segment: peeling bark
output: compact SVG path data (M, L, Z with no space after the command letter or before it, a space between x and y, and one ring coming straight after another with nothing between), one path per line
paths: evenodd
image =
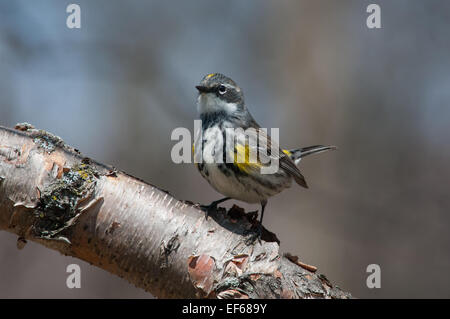
M29 239L68 255L79 258L126 279L156 296L162 298L349 298L350 294L331 284L324 275L315 275L315 267L301 263L293 255L280 256L278 243L275 235L264 229L261 242L251 240L256 221L255 214L247 213L236 206L228 211L222 208L210 213L211 218L205 219L204 213L193 203L177 200L167 192L145 182L113 168L84 157L76 150L66 145L60 138L41 130L37 130L28 124L18 124L15 129L0 127L0 228L18 235L17 248L22 248Z

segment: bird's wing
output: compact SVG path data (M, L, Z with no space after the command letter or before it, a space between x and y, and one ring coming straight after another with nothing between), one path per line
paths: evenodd
M238 169L247 173L252 173L259 174L262 167L270 165L273 159L278 159L280 168L292 176L299 185L308 188L305 179L291 158L283 151L279 147L264 130L263 130L257 126L254 127L256 136L254 137L257 142L252 142L244 137L238 138L240 133L236 131L234 153L234 164ZM251 131L246 130L246 135L251 136L252 135ZM278 150L278 154L272 152L272 148Z

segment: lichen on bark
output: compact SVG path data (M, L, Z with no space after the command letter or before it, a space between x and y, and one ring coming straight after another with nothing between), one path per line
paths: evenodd
M51 238L67 239L64 237L55 237L65 229L71 226L75 221L79 215L78 205L84 198L91 197L95 188L96 180L99 176L96 169L87 164L82 163L75 165L69 169L65 169L61 179L57 179L51 183L42 191L35 211L36 221L33 227L34 235L41 238L53 239Z

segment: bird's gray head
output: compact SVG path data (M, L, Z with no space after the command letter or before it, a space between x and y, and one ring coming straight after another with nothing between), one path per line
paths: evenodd
M198 99L198 110L200 114L204 114L218 112L233 113L237 113L245 111L244 99L242 90L239 87L233 80L219 73L213 73L205 76L196 88L199 92Z

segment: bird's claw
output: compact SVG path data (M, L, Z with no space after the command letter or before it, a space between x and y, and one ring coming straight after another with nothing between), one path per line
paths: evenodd
M262 232L262 225L259 223L258 223L255 230L252 226L252 229L248 231L252 233L246 240L245 243L247 245L254 245L257 239L260 244L261 244Z
M210 212L213 211L215 211L217 208L217 204L213 203L209 205L200 205L200 209L205 212L205 218L207 221Z

